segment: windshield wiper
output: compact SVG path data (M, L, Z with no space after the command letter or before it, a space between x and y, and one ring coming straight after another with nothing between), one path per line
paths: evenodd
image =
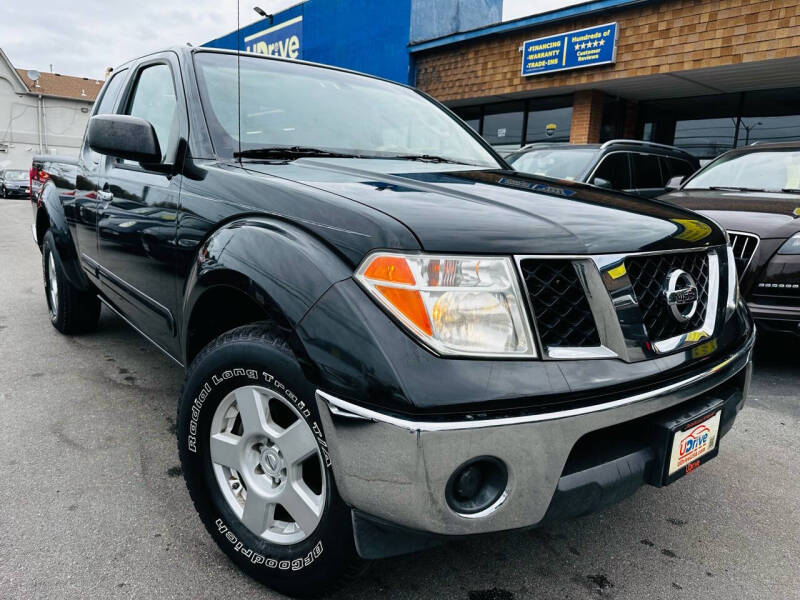
M730 191L753 192L763 192L768 191L763 189L752 188L733 186L711 186L705 189L713 191Z
M426 154L399 154L397 155L391 155L383 156L379 157L392 160L404 160L425 162L459 164L465 164L458 161L439 156Z
M786 193L793 193L797 194L800 193L800 188L785 188L781 189L781 192Z
M294 159L306 157L349 158L365 158L362 155L343 153L317 148L297 146L272 146L267 147L242 150L233 154L234 158L254 158L277 159Z

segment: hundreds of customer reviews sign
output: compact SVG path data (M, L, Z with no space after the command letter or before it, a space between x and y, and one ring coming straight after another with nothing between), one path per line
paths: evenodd
M612 23L533 40L526 41L523 46L522 76L527 76L566 70L615 63L616 57L617 23Z

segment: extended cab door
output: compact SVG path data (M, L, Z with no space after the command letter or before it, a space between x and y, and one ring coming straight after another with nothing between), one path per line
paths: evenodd
M172 355L177 355L176 324L177 289L176 280L176 221L182 177L156 167L147 169L132 161L113 158L108 160L102 192L106 198L99 210L98 231L100 272L104 293L119 311L140 330ZM151 123L155 129L162 153L161 166L176 163L177 153L186 146L180 141L188 137L188 123L179 66L175 55L170 52L148 58L135 66L118 112L139 117Z
M85 134L80 152L73 195L66 193L61 196L66 218L71 230L81 264L93 281L97 284L97 213L102 200L102 194L99 194L102 184L103 171L108 157L90 150ZM113 113L116 107L119 95L127 76L127 69L115 72L102 91L102 95L95 104L92 116Z

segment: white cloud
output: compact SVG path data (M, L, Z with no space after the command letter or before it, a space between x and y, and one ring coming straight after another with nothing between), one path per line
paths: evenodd
M167 47L189 43L196 46L235 30L237 0L71 0L0 0L0 45L16 67L48 72L52 63L55 72L68 75L103 78L106 66L115 66L132 58ZM288 0L241 0L241 26L260 19L251 9L256 4L268 12L277 12L296 2Z

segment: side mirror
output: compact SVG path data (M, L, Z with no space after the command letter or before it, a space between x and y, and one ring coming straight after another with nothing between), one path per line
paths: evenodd
M595 177L592 182L594 186L607 189L615 189L610 181L603 178Z
M666 191L674 191L679 189L686 178L686 176L675 176L670 178L665 187Z
M106 114L93 116L89 121L87 136L88 145L93 151L118 158L131 160L142 163L161 163L162 155L157 136L152 124L140 118L126 115L116 115Z

